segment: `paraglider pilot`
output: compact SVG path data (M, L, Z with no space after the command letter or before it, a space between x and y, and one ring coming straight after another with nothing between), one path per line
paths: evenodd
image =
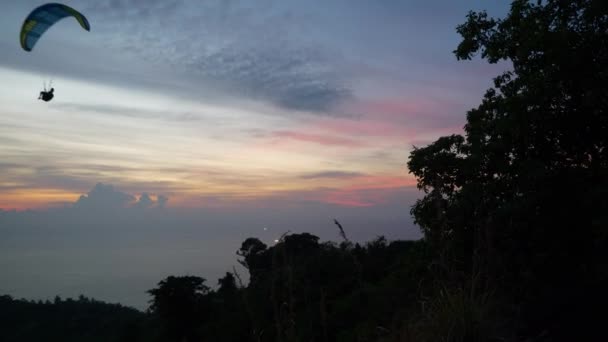
M46 102L47 102L53 99L54 95L54 88L52 88L48 91L44 90L45 91L41 91L38 99L40 100L40 99Z

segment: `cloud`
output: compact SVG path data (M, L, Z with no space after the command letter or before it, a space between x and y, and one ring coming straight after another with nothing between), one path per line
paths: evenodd
M163 195L158 195L157 199L158 207L160 208L164 208L169 199L169 198Z
M347 179L364 176L365 174L358 172L331 171L324 171L320 172L312 173L300 176L303 179L317 179L322 178L343 179Z
M264 46L252 48L248 51L244 51L240 46L229 46L207 55L199 56L185 66L201 73L204 79L219 83L230 89L253 98L265 99L285 108L304 111L321 112L332 109L336 105L350 96L350 90L338 83L332 71L327 69L321 56L316 56L309 50L305 48L297 48Z
M464 102L446 97L429 95L428 97L413 99L387 98L363 101L359 101L356 105L356 110L367 114L367 117L376 120L381 120L405 126L415 127L420 130L426 130L449 127L462 123L462 115L468 108Z
M63 102L52 104L53 108L78 112L78 113L87 112L99 113L108 115L133 118L155 119L168 120L182 122L198 121L201 119L193 113L185 112L178 112L170 110L159 110L145 109L118 105L92 104Z
M106 38L104 43L122 51L127 51L137 57L159 64L168 64L186 73L201 84L210 85L234 96L265 100L284 108L318 113L329 111L336 105L351 96L351 91L339 73L339 58L322 46L313 44L305 37L306 28L312 25L298 9L290 8L280 2L263 1L252 4L246 1L207 1L203 2L191 0L171 1L140 1L98 0L90 3L85 8L101 27L96 30Z
M404 199L398 197L405 191L409 191L415 188L415 180L410 177L378 176L362 176L357 178L357 183L352 185L323 192L322 202L348 207L368 207L392 203L399 203Z
M107 185L99 183L86 195L81 195L77 202L74 205L75 208L92 209L101 209L101 210L122 208L126 207L135 200L134 196L115 190L112 185Z
M133 208L138 209L142 209L151 208L157 206L164 207L169 198L162 196L155 202L147 192L142 193L139 198L123 192L115 190L113 186L101 183L97 183L94 188L85 195L81 195L79 199L73 205L72 209L77 211L82 209L96 211L103 211L125 209Z
M46 189L59 189L71 194L77 194L90 189L93 179L99 180L103 178L103 182L111 182L122 187L127 183L124 178L125 174L141 171L139 167L113 164L89 163L78 160L74 162L66 161L53 166L53 156L40 157L28 164L20 161L16 163L6 164L0 164L0 171L4 175L0 185L0 190L7 192L12 190L24 193L30 193ZM137 192L152 191L159 192L171 187L170 183L157 181L143 181L135 183L128 183L128 190ZM158 171L169 174L179 174L184 170L176 167L158 167Z
M150 197L148 193L143 193L138 200L134 205L135 208L141 208L143 209L151 207L154 203L154 202Z
M283 131L277 131L272 134L273 138L281 140L293 140L305 142L309 142L327 146L357 147L365 146L365 144L361 142L354 139L336 136L302 132L290 131L285 130Z

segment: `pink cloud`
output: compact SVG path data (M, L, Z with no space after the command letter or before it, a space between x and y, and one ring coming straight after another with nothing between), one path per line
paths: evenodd
M428 129L439 128L451 125L457 122L464 122L467 105L461 102L450 99L442 98L399 99L391 98L370 100L358 102L353 110L362 113L365 118L372 120L376 120L403 125L410 127L414 126L420 129Z
M352 149L371 148L409 144L413 141L428 141L447 134L460 133L465 121L464 117L465 109L463 105L449 99L418 99L384 98L385 99L361 100L345 105L341 110L347 112L360 114L359 118L347 117L317 117L296 128L272 132L262 143L264 145L280 146L290 142L309 143L315 145L340 147Z
M321 119L314 123L314 129L321 130L334 134L338 134L352 136L381 137L403 137L407 128L387 122L368 120L359 120L335 119Z
M346 207L369 207L373 206L379 202L375 201L371 201L360 193L356 192L332 192L327 194L323 201L325 203L334 204Z
M387 98L383 99L363 100L348 104L343 111L360 114L359 118L343 118L323 117L315 119L307 126L303 128L305 132L325 132L343 138L353 137L380 138L389 143L412 140L418 136L431 134L436 131L443 131L464 125L466 108L464 105L448 99L414 99Z
M397 176L378 176L368 175L355 178L352 183L344 187L322 192L319 199L321 202L335 204L350 207L360 207L380 205L389 202L394 196L395 191L405 188L413 188L416 184L416 180L408 176L401 177Z
M383 99L381 100L377 100L365 101L358 104L357 109L364 112L367 115L375 116L380 115L386 118L393 118L396 116L406 116L410 117L417 114L436 111L441 108L437 103L421 100L412 100L390 99Z
M367 207L378 206L396 202L403 189L414 187L402 187L398 188L388 188L366 189L344 189L327 192L321 200L322 203L333 204L345 207Z

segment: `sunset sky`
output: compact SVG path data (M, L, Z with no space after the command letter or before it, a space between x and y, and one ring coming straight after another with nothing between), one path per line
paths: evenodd
M394 232L404 226L412 227L408 208L418 195L413 177L407 173L406 162L413 145L422 146L443 135L462 132L467 110L477 105L494 76L506 68L502 65L489 65L479 60L458 62L452 53L460 39L454 28L464 21L468 11L485 9L496 17L507 12L508 1L390 0L383 1L335 0L331 1L259 0L77 0L64 2L84 13L91 25L91 32L84 31L73 18L66 18L46 32L32 52L24 52L19 45L19 29L28 12L45 1L18 0L0 2L0 209L0 234L10 227L15 243L4 242L6 248L40 250L33 233L22 239L16 232L27 220L29 228L52 219L30 220L19 213L27 209L54 214L56 227L87 204L99 212L109 207L167 209L176 220L180 213L205 212L219 220L237 219L254 221L276 212L283 213L282 221L299 221L318 215L331 227L330 216L343 214L360 226L364 238ZM48 295L35 289L21 291L19 285L27 281L27 265L23 269L12 286L0 290L34 296ZM48 103L36 100L44 82L52 80L56 99ZM83 285L77 288L110 299L131 300L126 295L98 293ZM15 268L21 257L11 253L15 260L0 262L0 269ZM230 246L231 259L243 233ZM32 265L43 256L28 254ZM59 284L52 290L70 293ZM148 274L150 285L160 277ZM140 305L142 298L130 302Z
M303 199L349 206L372 206L388 199L393 190L415 184L404 165L412 145L424 145L439 136L462 131L466 110L475 105L497 70L478 62L457 62L451 53L459 39L454 29L470 9L480 9L484 1L390 1L386 2L358 1L304 2L297 1L69 1L89 18L93 30L84 32L73 18L66 18L48 31L30 54L20 49L17 37L23 19L40 1L14 1L1 3L0 68L0 208L45 208L73 202L99 182L108 183L138 197L142 192L169 197L168 206L207 206L279 196L287 201ZM35 100L44 81L52 80L58 92L51 104ZM488 9L500 11L506 6Z

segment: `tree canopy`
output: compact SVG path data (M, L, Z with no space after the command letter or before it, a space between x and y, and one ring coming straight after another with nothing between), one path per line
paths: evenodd
M452 274L459 274L458 283L473 274L482 276L487 290L496 290L512 304L512 315L525 326L520 333L530 335L550 334L554 338L593 336L601 325L592 308L605 302L604 290L607 278L608 174L608 2L599 0L535 1L518 0L513 2L508 16L503 19L492 19L484 12L470 12L465 23L456 28L463 38L455 51L456 58L467 60L479 56L492 64L505 59L513 68L494 78L494 87L487 91L480 105L468 112L464 136L456 135L441 138L429 146L415 149L407 165L426 194L412 209L412 213Z

